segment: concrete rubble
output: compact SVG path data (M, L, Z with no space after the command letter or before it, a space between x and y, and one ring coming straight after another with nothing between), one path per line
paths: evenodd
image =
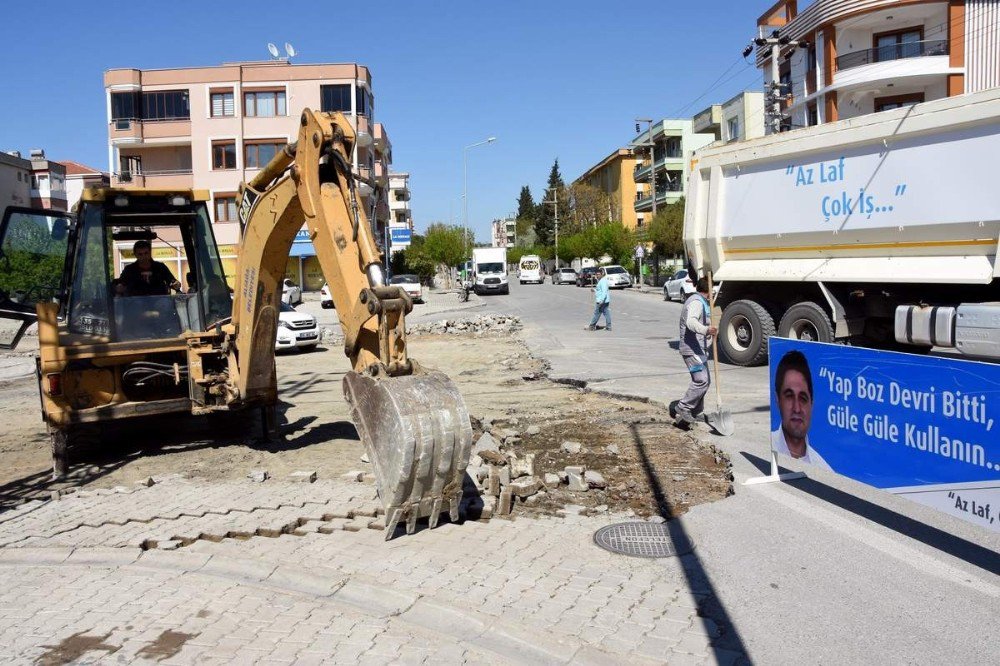
M408 335L433 334L471 334L475 336L506 335L521 329L522 325L520 318L516 316L494 315L481 315L471 320L460 320L444 319L434 322L417 324L409 327L407 331Z

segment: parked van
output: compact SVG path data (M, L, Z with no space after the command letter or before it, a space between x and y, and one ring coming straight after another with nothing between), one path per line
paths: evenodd
M525 255L520 259L519 266L519 279L521 285L529 282L542 284L543 279L540 256L536 255Z

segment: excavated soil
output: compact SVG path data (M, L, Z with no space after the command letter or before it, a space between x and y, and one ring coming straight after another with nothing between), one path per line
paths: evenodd
M514 337L477 337L470 335L420 335L410 338L410 356L449 375L459 386L479 434L485 421L494 430L517 430L520 440L505 449L521 454L535 453L538 476L578 464L603 474L607 488L572 493L562 484L515 506L514 515L550 513L570 504L595 512L630 510L640 516L676 517L691 506L720 499L733 492L728 457L673 426L662 408L641 402L609 397L547 380L544 362L530 356L521 342ZM0 510L30 498L47 497L52 489L70 486L98 488L127 485L150 476L177 474L209 480L244 478L251 469L264 469L279 481L295 470L314 470L320 478L336 478L349 471L371 469L361 458L363 451L342 396L341 380L347 367L341 348L331 347L307 353L282 354L277 357L282 439L277 442L262 441L256 414L238 414L212 418L172 417L135 420L95 429L86 444L74 453L70 478L58 483L50 482L50 442L40 419L37 386L33 377L0 383L0 418L5 426L0 434ZM580 454L565 454L560 447L567 439L584 445ZM530 425L539 427L538 435L525 434Z

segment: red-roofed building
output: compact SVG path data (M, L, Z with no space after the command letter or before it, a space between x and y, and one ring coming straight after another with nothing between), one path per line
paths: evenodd
M100 170L77 162L66 160L59 161L66 169L65 184L67 204L70 211L82 196L82 192L86 187L110 186L110 175Z

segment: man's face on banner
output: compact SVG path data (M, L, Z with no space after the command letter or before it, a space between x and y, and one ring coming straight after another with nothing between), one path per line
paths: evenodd
M787 437L794 439L805 439L810 426L813 402L805 377L800 371L790 369L785 373L778 401L782 427Z

